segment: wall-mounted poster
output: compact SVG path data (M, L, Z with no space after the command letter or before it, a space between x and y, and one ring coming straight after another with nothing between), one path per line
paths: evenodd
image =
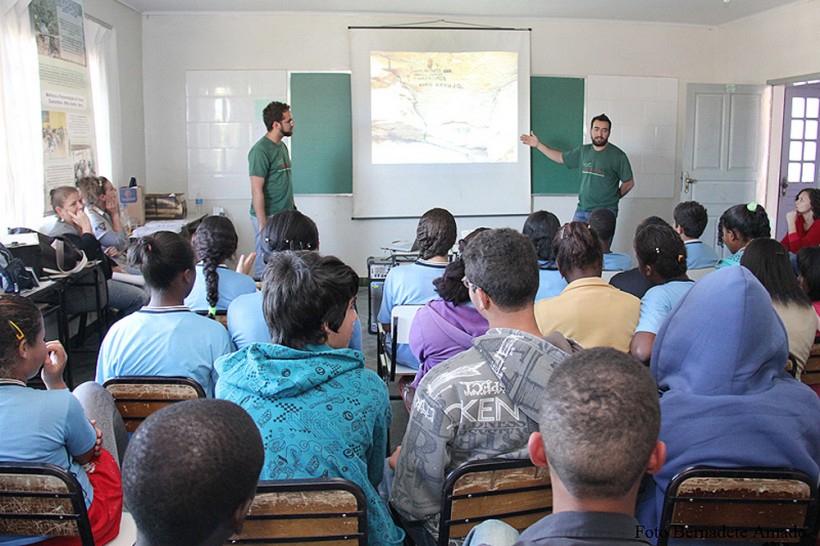
M46 202L51 189L64 185L72 185L81 177L95 174L95 164L96 156L90 83L86 59L83 24L83 3L73 0L33 0L30 5L30 14L38 48L42 114L42 133Z

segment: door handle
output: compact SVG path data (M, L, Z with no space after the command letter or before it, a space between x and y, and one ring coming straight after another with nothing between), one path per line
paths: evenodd
M780 184L781 196L785 196L787 192L789 185L789 181L788 183L787 177L782 177L781 180Z
M681 181L682 179L684 193L689 193L690 188L691 184L697 183L697 180L690 177L690 172L683 172L681 176Z

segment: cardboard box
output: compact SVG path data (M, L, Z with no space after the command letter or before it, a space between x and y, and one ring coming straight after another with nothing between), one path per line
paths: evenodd
M173 193L171 194L146 194L145 199L145 215L147 220L157 220L184 219L187 215L187 204L184 198L184 193Z
M146 220L144 190L140 185L135 187L119 187L119 195L120 203L124 206L132 227L144 225Z

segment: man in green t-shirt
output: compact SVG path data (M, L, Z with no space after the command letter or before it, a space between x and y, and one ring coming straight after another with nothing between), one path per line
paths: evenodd
M541 143L534 132L520 136L522 143L537 149L554 162L565 165L569 168L581 168L581 184L579 192L579 202L572 221L588 222L589 214L594 210L602 208L611 209L617 216L619 199L625 196L634 186L633 174L626 154L616 146L608 142L612 122L604 113L592 119L590 130L592 144L587 144L563 153Z
M291 136L294 124L289 105L275 101L268 104L263 111L263 119L267 132L251 149L248 154L249 170L252 193L250 213L255 232L256 256L254 270L256 277L260 277L264 269L261 233L269 217L280 211L295 208L291 175L291 163L287 146L281 139Z

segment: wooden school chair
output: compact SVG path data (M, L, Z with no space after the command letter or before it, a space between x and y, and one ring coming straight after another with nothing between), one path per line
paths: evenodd
M367 546L367 534L366 500L361 488L351 481L340 478L260 481L242 532L231 537L229 544L279 545L284 544L339 546Z
M41 463L17 463L1 462L0 467L0 535L23 536L78 536L84 546L94 546L94 541L81 487L76 478L66 470L56 465Z
M452 539L462 540L477 525L489 519L502 520L521 532L540 519L552 513L552 491L548 467L536 467L527 459L491 459L464 463L449 474L444 484L439 523L439 546L447 546ZM394 516L404 528L406 523L398 512L392 509Z
M804 473L790 469L768 468L722 468L694 467L683 471L674 477L666 492L657 546L665 546L671 541L712 539L763 543L768 542L814 545L817 534L818 499L816 481Z
M129 433L133 433L146 417L162 408L171 404L181 401L206 397L204 390L197 382L192 379L184 377L124 376L106 381L103 386L113 397L118 411L122 417L126 429Z

